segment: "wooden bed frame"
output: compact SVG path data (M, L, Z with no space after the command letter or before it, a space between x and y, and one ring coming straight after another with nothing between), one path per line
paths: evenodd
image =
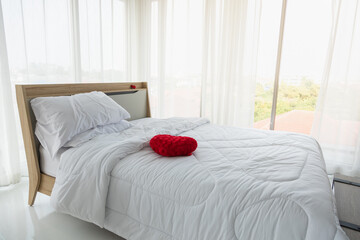
M146 82L128 82L124 83L85 83L63 84L46 84L24 85L16 85L16 93L19 113L20 117L22 132L27 161L29 177L29 191L28 204L32 206L35 200L37 191L50 196L56 178L45 174L40 171L39 158L39 142L34 133L36 122L34 115L30 106L30 100L37 97L64 96L94 91L101 91L108 94L123 93L134 91L134 89L131 89L130 85L136 85L136 91L146 91L146 117L151 117L148 93L148 86Z

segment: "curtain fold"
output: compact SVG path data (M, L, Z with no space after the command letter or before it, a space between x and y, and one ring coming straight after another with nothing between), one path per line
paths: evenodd
M201 80L203 5L203 0L192 1L190 0L159 0L155 1L139 0L139 11L137 11L139 22L138 42L139 50L138 69L139 79L149 82L150 92L150 98L153 115L159 117L181 116L188 117L196 117L200 116L200 102Z
M19 155L19 149L16 132L16 125L12 91L11 86L6 43L2 10L2 7L0 3L0 134L0 187L19 182L21 174Z
M258 46L260 30L261 8L261 0L249 1L245 0L241 1L231 0L210 0L205 2L204 45L202 75L202 100L201 111L202 115L210 118L214 123L245 127L251 127L253 123L254 113L254 103L256 79Z
M312 134L319 142L322 148L327 167L328 173L339 173L351 176L360 176L360 69L359 65L360 59L360 5L359 0L351 0L345 1L337 0L333 0L333 8L332 15L333 19L331 35L329 41L328 53L318 100L312 132Z

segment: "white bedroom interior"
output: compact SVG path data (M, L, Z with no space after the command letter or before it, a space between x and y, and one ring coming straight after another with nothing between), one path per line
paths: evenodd
M190 0L0 0L0 225L0 239L120 239L120 233L105 225L105 229L54 209L46 195L38 193L33 206L28 206L29 173L22 126L19 115L17 93L14 85L25 84L115 83L147 82L146 91L148 95L152 118L166 119L171 117L208 118L211 124L252 130L251 134L287 134L285 139L310 137L316 140L306 151L310 154L318 148L315 158L325 166L304 182L316 185L321 174L328 177L329 186L320 184L317 193L327 190L333 194L325 200L336 204L334 225L339 224L334 239L360 239L360 53L360 0ZM268 159L280 159L287 151L286 159L292 159L293 150L290 146L278 155L271 155ZM199 142L194 157L201 153L203 139L188 134ZM278 170L271 161L256 165L259 170L266 166ZM246 154L254 159L263 153L249 150ZM208 233L199 231L198 235L189 238L200 239ZM287 173L282 171L276 179L286 179ZM182 239L186 237L173 233L172 237ZM165 224L157 228L167 233ZM134 239L143 239L143 235L134 235ZM253 236L242 232L237 236ZM119 164L116 168L121 173Z

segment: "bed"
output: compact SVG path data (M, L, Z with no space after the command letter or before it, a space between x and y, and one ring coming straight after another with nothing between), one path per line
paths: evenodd
M57 211L63 212L105 228L127 239L348 239L339 225L331 187L326 172L320 147L313 138L300 134L228 127L213 125L205 118L181 118L159 119L151 119L146 82L135 83L137 91L143 91L145 97L138 101L125 101L124 98L132 98L134 91L128 83L42 85L16 85L19 109L29 170L29 205L33 205L37 190L51 196L50 201ZM130 103L126 108L134 118L133 127L116 134L97 136L79 147L69 148L60 155L59 170L51 175L41 172L39 164L39 144L34 134L34 120L29 103L30 99L40 96L60 96L93 91L96 90L111 94L127 93L117 103L122 104ZM153 152L148 143L151 137L158 134L167 134L194 137L198 142L198 149L190 157L162 157Z

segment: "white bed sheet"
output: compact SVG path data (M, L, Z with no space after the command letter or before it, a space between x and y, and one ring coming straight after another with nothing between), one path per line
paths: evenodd
M41 172L53 177L57 177L56 176L60 162L60 159L61 155L69 148L63 148L59 149L58 153L56 154L54 158L52 157L44 147L40 145L39 149L40 157L40 166Z

